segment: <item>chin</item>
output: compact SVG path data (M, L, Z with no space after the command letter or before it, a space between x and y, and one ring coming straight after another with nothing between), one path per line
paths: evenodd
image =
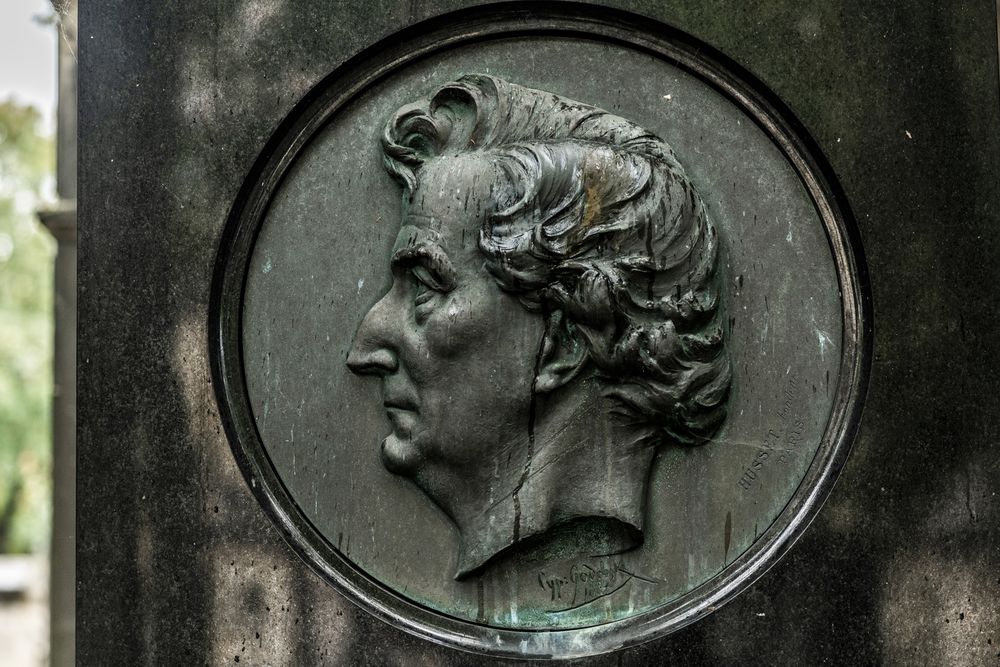
M414 476L423 458L411 440L407 438L402 438L393 433L386 437L381 446L381 457L384 467L393 474L404 476Z

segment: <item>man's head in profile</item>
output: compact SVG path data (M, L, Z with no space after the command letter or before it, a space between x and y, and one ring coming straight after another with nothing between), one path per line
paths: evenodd
M382 458L388 470L411 479L455 522L461 537L457 578L472 572L509 547L553 534L586 536L580 548L624 550L641 544L647 483L655 455L662 447L699 445L711 438L723 422L730 381L730 366L718 320L717 235L701 201L667 143L629 121L585 104L483 75L469 75L441 87L428 98L400 108L387 125L382 141L387 169L404 188L401 227L391 256L392 288L365 314L347 361L353 372L381 376L384 403L393 432L382 443Z

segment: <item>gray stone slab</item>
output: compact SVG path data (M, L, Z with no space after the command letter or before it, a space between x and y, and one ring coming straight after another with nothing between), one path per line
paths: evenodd
M463 4L440 2L331 7L328 3L170 2L151 8L112 2L83 6L80 19L79 327L78 656L81 664L235 662L265 664L482 664L489 661L415 638L355 607L303 564L264 514L236 464L218 412L209 361L208 303L215 258L229 210L259 151L299 99L328 73L377 39ZM999 654L997 527L997 353L988 334L998 326L995 299L1000 152L995 4L987 1L957 9L914 4L619 3L614 6L669 23L720 50L763 81L791 109L825 154L855 214L871 273L875 320L873 369L861 432L835 490L799 543L753 587L710 616L663 639L579 664L746 663L985 662ZM378 295L356 289L355 270L343 269L355 288L341 295L363 309ZM528 70L533 85L546 85L552 73L544 63ZM628 105L628 96L602 98L598 89L584 102ZM363 393L372 389L345 374L341 380ZM698 178L715 179L708 164Z

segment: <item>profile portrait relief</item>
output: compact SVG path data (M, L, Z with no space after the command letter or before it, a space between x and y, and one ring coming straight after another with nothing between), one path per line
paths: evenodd
M430 96L399 108L387 122L381 141L385 167L402 188L402 219L388 265L392 285L360 320L346 363L352 372L378 377L390 431L381 444L381 460L389 471L411 481L455 524L459 537L456 580L480 572L497 559L544 544L571 551L620 554L643 544L650 470L663 449L699 446L711 440L725 420L732 370L722 327L720 239L705 206L668 143L623 117L558 95L517 85L493 76L472 73L439 87Z

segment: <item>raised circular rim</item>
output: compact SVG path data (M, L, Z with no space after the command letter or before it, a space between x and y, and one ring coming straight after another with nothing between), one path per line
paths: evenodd
M870 369L873 332L870 288L860 237L838 181L805 129L775 95L749 73L710 46L663 23L623 11L572 2L518 2L486 5L441 15L383 39L335 69L299 101L267 142L239 191L220 241L211 291L208 331L213 380L222 419L236 460L253 493L294 551L317 573L356 604L404 631L443 645L478 653L521 658L572 658L598 654L648 641L679 629L711 613L750 586L786 552L808 526L831 491L857 433ZM433 54L478 41L527 36L558 36L602 40L646 52L690 73L728 98L769 136L795 170L807 190L826 231L838 276L843 314L842 359L831 415L817 453L788 504L751 546L706 583L668 603L628 618L583 628L556 630L514 630L469 622L431 610L389 589L342 556L307 519L277 474L255 425L248 395L242 357L242 304L250 259L270 202L303 147L339 110L371 86L402 67Z

